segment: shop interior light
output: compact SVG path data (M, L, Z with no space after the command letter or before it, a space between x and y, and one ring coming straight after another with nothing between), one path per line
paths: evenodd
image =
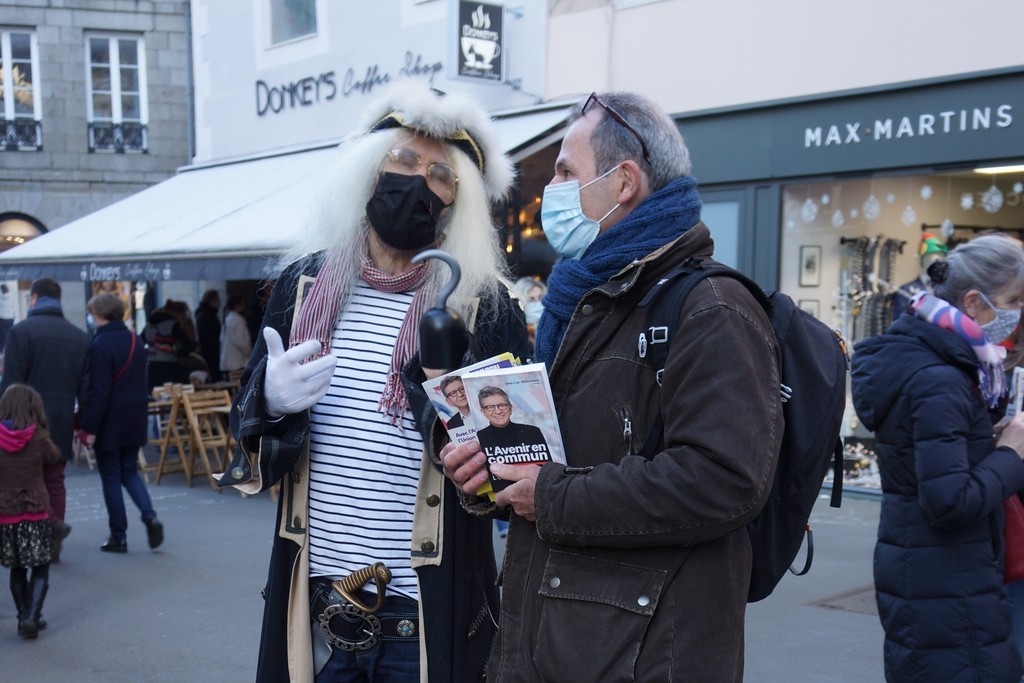
M1017 165L1012 165L988 167L981 167L974 169L975 173L991 175L994 174L1017 173L1024 173L1024 164L1019 164Z

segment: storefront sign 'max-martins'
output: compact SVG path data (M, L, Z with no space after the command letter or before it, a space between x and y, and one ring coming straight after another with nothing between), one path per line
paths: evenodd
M859 121L804 128L804 148L851 145L867 141L883 141L919 137L956 134L1000 128L1008 128L1013 124L1012 105L1002 104L995 107L987 106L920 114L913 116L878 118L871 123L864 125Z

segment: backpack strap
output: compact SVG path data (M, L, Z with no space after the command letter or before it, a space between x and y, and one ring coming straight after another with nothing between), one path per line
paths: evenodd
M682 306L689 294L697 284L707 277L721 275L733 278L743 283L764 309L770 312L771 305L763 290L754 282L739 272L710 258L692 257L666 274L652 286L638 304L638 308L647 309L644 329L638 340L638 352L640 357L656 371L656 382L660 388L669 349L669 342L678 330ZM664 421L659 400L658 410L638 454L650 460L654 455L663 435Z
M834 452L833 475L833 481L831 490L830 507L837 508L841 507L841 502L843 486L844 464L844 445L841 438L837 440Z
M833 473L833 480L830 503L830 507L837 508L841 507L841 500L843 484L843 458L844 450L842 440L838 439L834 450ZM805 526L807 546L805 561L802 569L798 571L792 564L789 568L789 572L796 576L802 576L808 573L811 567L814 553L813 530L809 522Z

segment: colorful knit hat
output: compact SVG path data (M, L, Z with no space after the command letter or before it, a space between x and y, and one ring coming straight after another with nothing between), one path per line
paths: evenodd
M949 248L940 237L926 232L922 234L922 240L919 249L919 256L922 258L930 254L938 253L944 255L948 254Z

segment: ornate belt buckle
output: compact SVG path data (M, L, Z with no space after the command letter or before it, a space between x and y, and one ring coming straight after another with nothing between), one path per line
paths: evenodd
M381 622L376 616L367 613L352 604L331 604L317 618L322 632L329 643L338 648L348 652L364 652L375 646L381 635L382 631ZM362 640L348 640L334 633L329 626L332 618L340 615L344 618L351 617L362 620L363 624L360 629L360 634L367 636Z

